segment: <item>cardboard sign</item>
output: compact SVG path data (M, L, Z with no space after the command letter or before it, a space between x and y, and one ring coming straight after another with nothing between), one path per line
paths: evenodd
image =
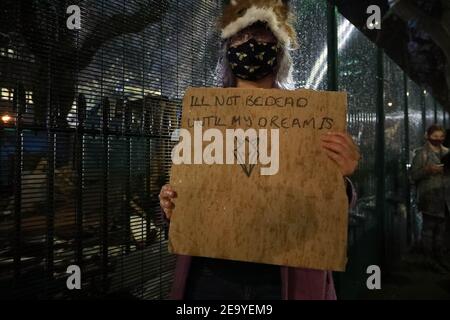
M348 206L344 180L336 163L328 158L320 143L320 137L328 131L346 132L347 93L304 90L289 91L276 89L190 88L184 97L182 123L179 142L172 152L173 163L170 183L178 193L169 231L169 248L172 253L315 269L343 271L346 265Z

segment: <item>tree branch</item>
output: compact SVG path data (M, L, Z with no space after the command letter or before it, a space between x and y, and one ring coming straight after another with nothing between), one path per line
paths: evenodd
M120 35L139 32L146 28L149 24L157 22L161 20L163 15L168 9L167 1L161 0L148 0L146 5L142 5L134 14L115 14L105 20L100 20L95 26L92 33L88 35L80 49L80 67L83 69L88 66L98 49L106 42Z
M393 5L392 9L400 18L406 22L410 20L415 20L420 28L429 34L435 43L443 50L448 62L450 62L450 36L442 26L439 21L435 21L425 14L410 0L399 0Z

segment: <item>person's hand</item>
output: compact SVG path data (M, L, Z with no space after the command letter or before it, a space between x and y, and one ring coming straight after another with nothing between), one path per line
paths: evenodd
M424 170L429 174L433 174L431 175L438 174L439 174L444 172L444 168L443 166L435 165L429 165L424 168Z
M163 210L166 217L166 218L170 220L174 209L175 205L172 200L176 198L177 194L169 184L165 184L161 189L159 196L160 201L160 205Z
M361 157L360 154L359 149L355 143L352 138L348 133L332 132L328 132L321 137L322 142L322 146L327 154L329 158L335 161L339 166L343 176L349 176L353 174L356 170L358 166L359 161Z

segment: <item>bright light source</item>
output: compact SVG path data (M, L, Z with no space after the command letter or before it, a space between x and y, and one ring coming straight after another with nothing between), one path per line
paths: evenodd
M390 101L388 104L389 107L392 107L393 105L392 101L391 103Z
M410 94L409 92L406 93L408 97Z
M1 118L4 123L7 123L13 119L8 115L6 114L7 115L3 115L2 118Z
M317 89L320 84L327 73L327 64L328 48L326 42L324 46L318 59L317 59L309 77L306 82L305 88ZM344 22L339 25L338 30L338 52L342 51L351 38L352 34L356 33L355 31L357 30L349 21L345 19Z
M425 89L423 92L426 96L427 92Z
M30 104L34 104L32 99L33 97L33 92L31 91L26 91L26 103Z
M6 88L1 88L1 99L4 100L9 100L9 90Z

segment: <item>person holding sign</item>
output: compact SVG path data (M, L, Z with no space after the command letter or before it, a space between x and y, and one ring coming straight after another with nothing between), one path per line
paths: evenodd
M294 89L290 51L298 47L294 28L288 23L291 18L288 1L270 0L232 0L225 8L220 22L223 45L222 56L218 64L219 86L226 88L235 87L239 88L286 89ZM178 256L175 277L171 298L176 299L201 300L218 299L228 300L233 299L263 299L267 300L288 299L336 299L331 272L327 271L296 268L245 262L198 257ZM322 146L331 161L336 161L343 177L342 183L345 184L349 203L355 203L355 192L348 177L356 170L360 157L358 148L348 134L338 132L325 134L322 139ZM175 205L173 201L177 196L176 190L169 185L164 185L159 195L161 207L167 220L171 219Z

